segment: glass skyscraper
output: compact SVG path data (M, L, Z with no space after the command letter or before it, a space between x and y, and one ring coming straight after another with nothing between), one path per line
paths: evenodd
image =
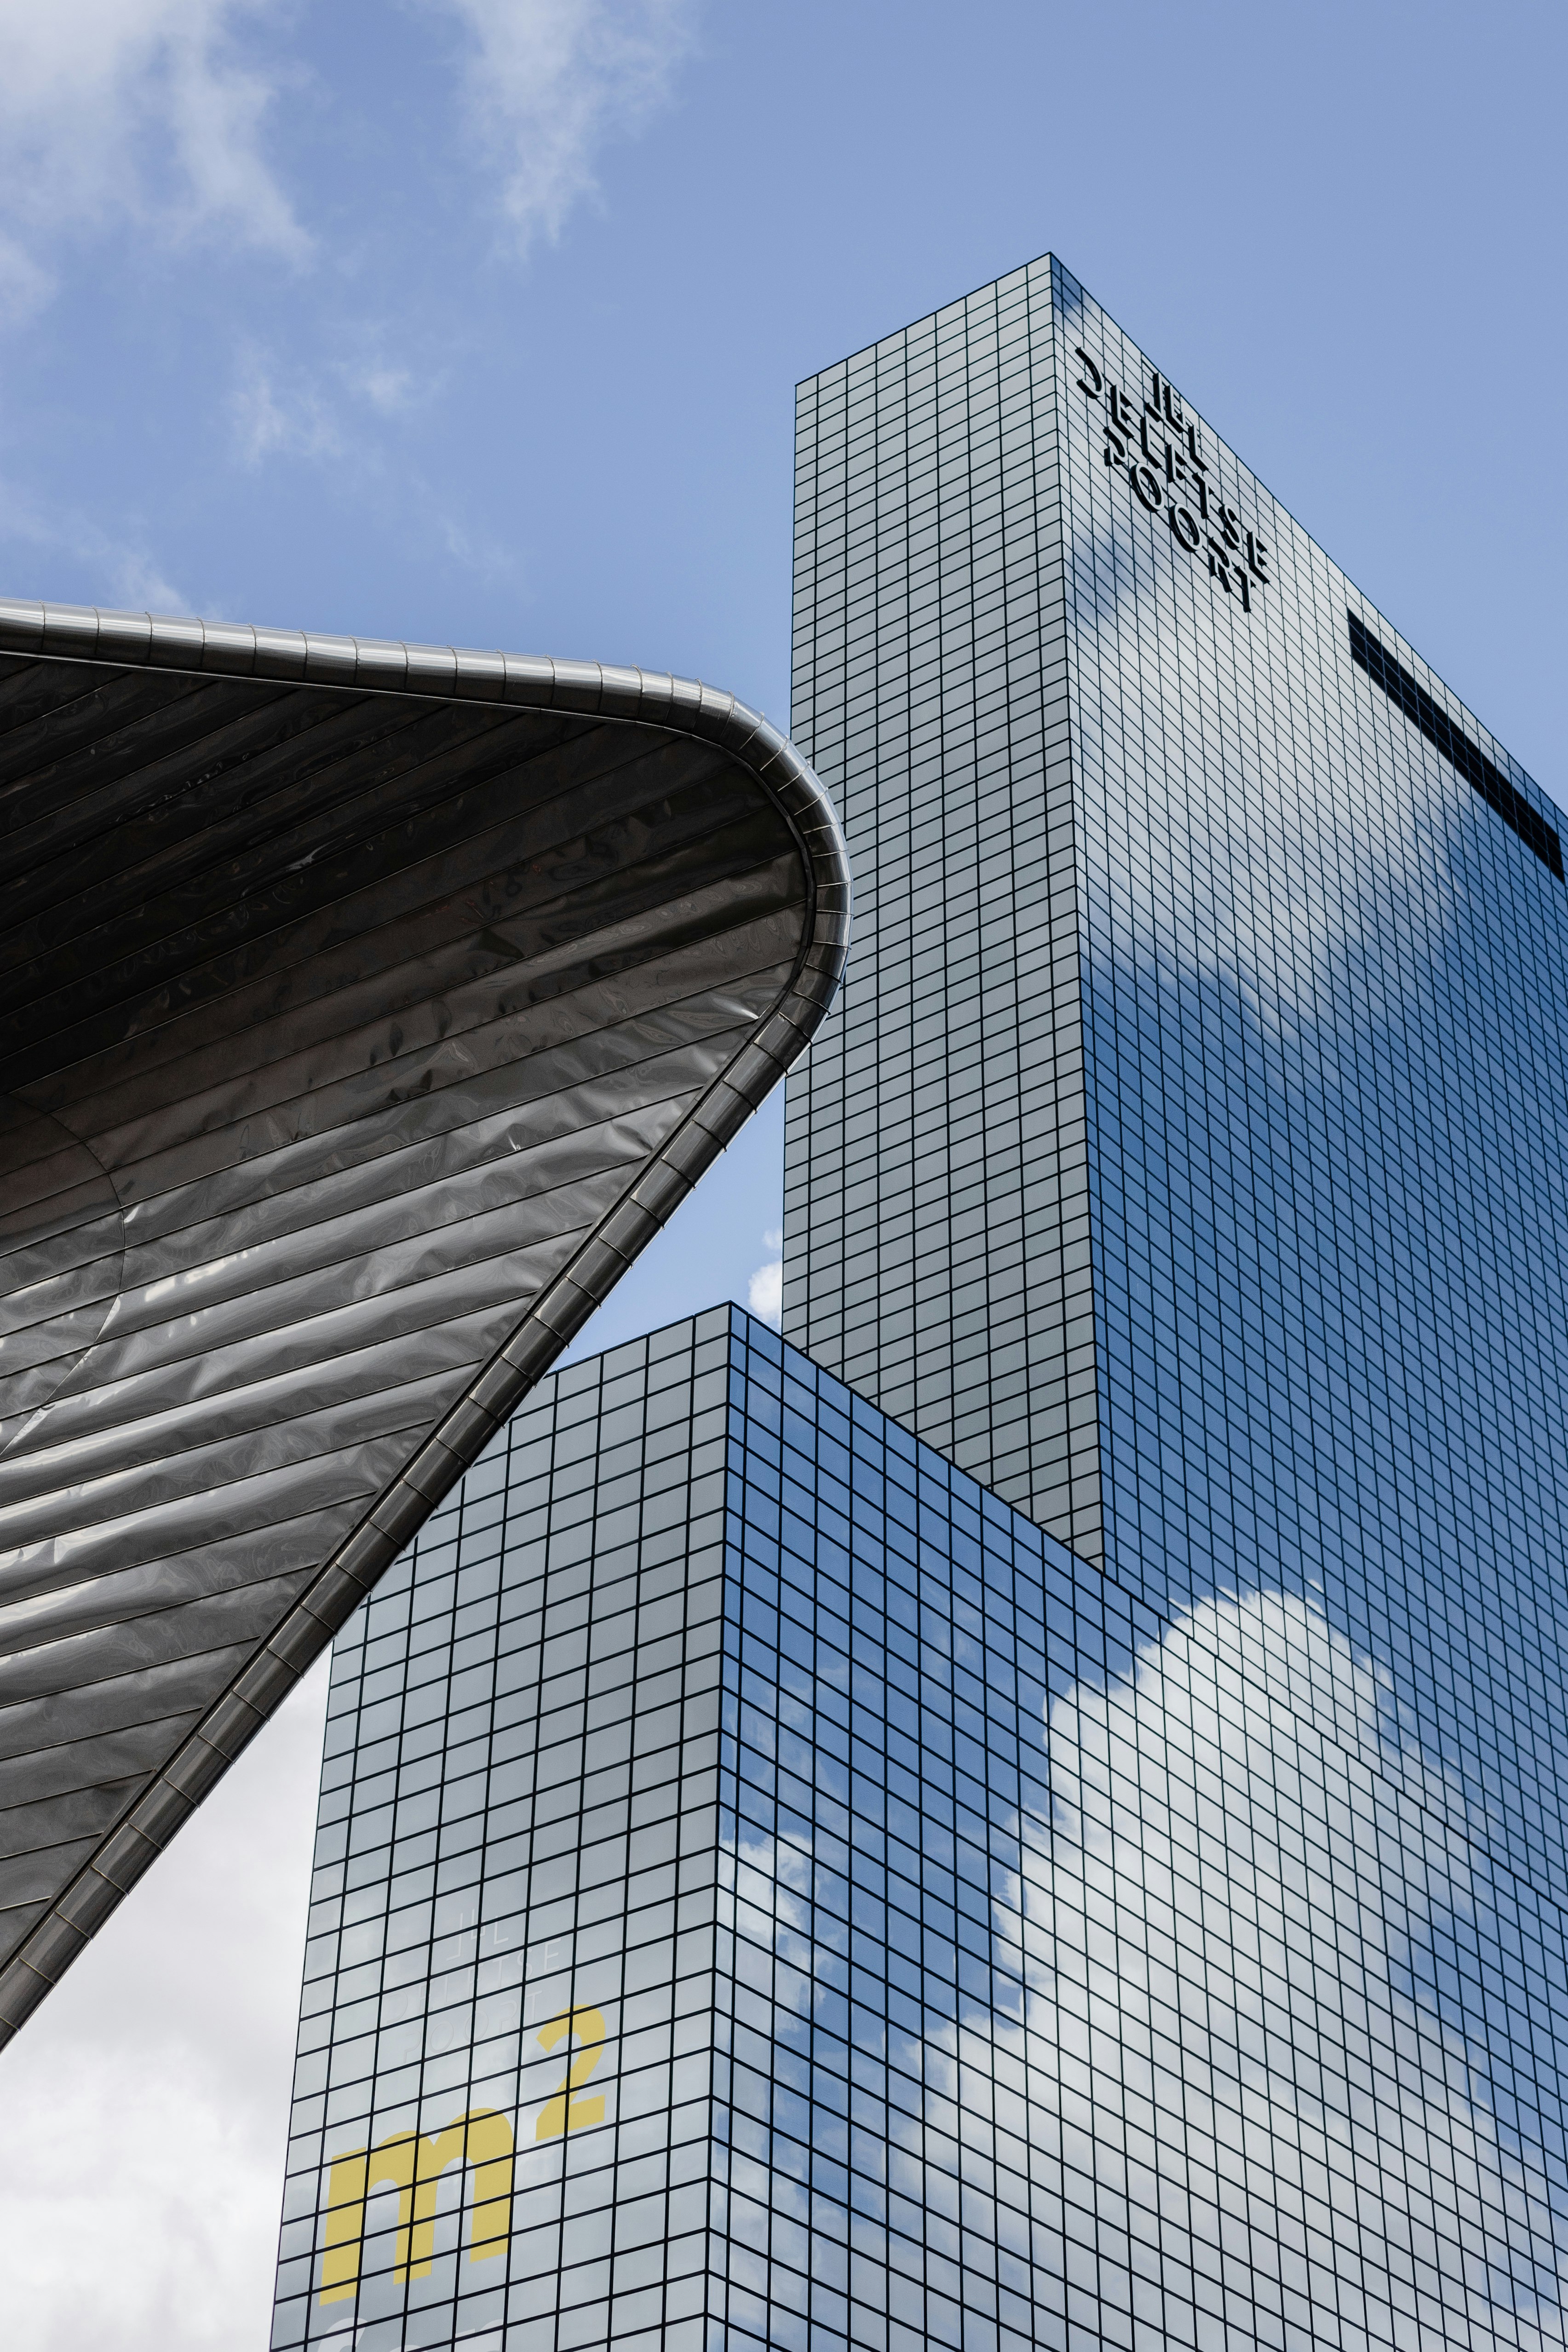
M1043 260L822 373L800 392L795 734L842 811L856 885L856 938L839 1005L789 1085L784 1341L727 1307L559 1375L532 1398L339 1641L277 2322L277 2345L870 2348L1535 2347L1568 2341L1568 2170L1558 2045L1568 2031L1562 1663L1568 895L1553 806L1058 263Z

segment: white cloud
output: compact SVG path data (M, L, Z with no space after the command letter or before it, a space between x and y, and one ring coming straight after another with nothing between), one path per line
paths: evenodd
M87 567L101 585L93 592L98 601L114 609L147 610L166 614L180 614L189 610L188 601L166 575L150 550L113 535L79 513L67 510L50 517L14 481L0 481L0 545L10 540L28 549L66 555Z
M782 1326L782 1256L775 1255L753 1272L748 1282L747 1304L751 1314L779 1329ZM771 1231L763 1235L764 1245L769 1252L779 1253L782 1247L782 1232Z
M355 356L315 365L299 364L252 341L240 346L229 405L239 452L248 465L275 455L338 458L348 455L374 470L381 458L381 445L365 435L362 413L368 409L382 420L402 415L434 397L447 379L444 367L423 374L384 352L378 331L368 323L353 332L361 348Z
M339 372L349 389L382 415L396 414L409 409L420 391L411 369L380 360L342 366Z
M522 253L540 236L554 240L572 206L595 190L594 157L609 134L633 128L667 98L674 71L690 46L695 0L440 0L461 18L476 45L465 76L469 116L503 173L502 205Z
M141 611L166 615L181 615L188 610L188 600L171 583L152 557L136 550L121 548L111 551L108 571L112 609Z
M956 2178L984 2183L995 2160L1031 2183L1033 2293L1059 2311L1064 2264L1080 2291L1142 2324L1137 2341L1224 2347L1279 2342L1285 2290L1326 2340L1542 2351L1565 2344L1567 2203L1521 2100L1499 2120L1491 2084L1511 2084L1512 2053L1500 2011L1463 2021L1419 1985L1425 1954L1487 1948L1487 1869L1463 1834L1460 1793L1391 1733L1388 1681L1304 1600L1274 1592L1205 1602L1141 1652L1129 1676L1071 1687L1048 1711L1051 1819L1022 1822L1022 1865L993 1906L998 1984L1022 1982L1022 2007L965 2005L958 2021L916 2040L890 2028L889 2187L943 2213ZM737 1929L797 1973L774 1997L804 2015L821 1980L841 1983L841 1891L824 1916L811 1906L821 1859L742 1826L734 1860ZM736 2062L731 2187L754 2236L771 2213L825 2224L831 2207L768 2162L768 2087ZM1520 2075L1541 2078L1550 2118L1555 2019L1542 1989L1532 2006ZM964 2226L982 2280L985 2196L964 2191ZM949 2296L963 2292L956 2263L938 2258L925 2283ZM1027 2294L1029 2272L1002 2259L1002 2278ZM810 2263L833 2259L830 2237L816 2235ZM876 2252L869 2222L859 2221L861 2251Z
M337 481L351 479L359 495L394 518L400 534L416 533L423 548L439 547L454 565L474 577L491 582L513 579L517 568L515 551L452 510L403 446L367 427L366 410L377 420L389 420L434 397L445 379L440 371L423 375L382 356L332 362L320 369L297 365L253 344L242 349L227 406L236 454L251 468L270 460L333 461Z
M267 127L281 91L305 70L277 46L298 12L284 0L72 0L68 6L31 0L0 0L0 318L24 319L49 299L61 240L125 224L172 246L215 234L298 264L314 249L267 151ZM538 237L555 238L573 205L595 191L594 162L608 138L632 130L667 98L674 73L689 47L696 0L426 0L458 20L466 37L459 69L466 126L501 176L500 204L520 254ZM407 405L412 388L396 367L372 369L361 390L386 412Z
M1362 1768L1317 1728L1355 1727L1360 1753L1376 1753L1388 1716L1385 1681L1305 1601L1270 1593L1207 1602L1142 1654L1130 1679L1073 1689L1051 1706L1047 1727L1053 1815L1027 1840L1021 1884L998 1912L998 1935L1022 1951L1027 2030L1009 2042L1025 2058L1036 2112L1070 2114L1104 2153L1107 2178L1140 2186L1184 2245L1228 2249L1227 2309L1241 2340L1268 2337L1276 2279L1335 2308L1342 2327L1359 2329L1363 2307L1404 2300L1412 2245L1443 2305L1442 2336L1427 2309L1420 2341L1563 2343L1563 2294L1542 2152L1504 2143L1489 2100L1487 2070L1460 2031L1412 1989L1411 1962L1452 1922L1472 1922L1479 1895L1471 1850L1448 1822L1463 1818L1459 1798L1416 1759L1384 1746L1379 1774ZM1129 2308L1135 2279L1112 2237L1101 2257L1100 2291ZM956 2036L961 2078L971 2064L988 2076L998 2030ZM1281 1657L1315 1702L1304 1718L1275 1695Z
M310 244L263 152L263 130L278 82L237 45L247 26L280 13L266 0L72 0L68 6L39 5L39 0L0 0L0 142L6 161L0 198L0 303L15 317L37 308L50 290L49 250L61 233L97 229L122 218L175 242L214 229L293 261L304 257Z
M253 466L274 455L316 457L335 457L342 447L342 436L330 406L314 381L295 372L283 378L275 362L253 348L240 354L238 373L230 404L239 454L246 464Z
M122 2352L261 2352L267 2344L327 1681L323 1664L237 1765L0 2059L0 2258L6 2352L78 2352L90 2345Z
M475 529L448 511L433 505L430 528L455 565L476 579L488 583L513 580L518 575L518 558L514 549L487 532Z
M30 316L47 300L53 284L47 270L38 264L17 238L0 230L0 319L22 319Z

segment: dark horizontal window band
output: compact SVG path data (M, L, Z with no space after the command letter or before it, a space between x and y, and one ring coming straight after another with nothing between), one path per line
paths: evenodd
M1559 835L1483 753L1456 729L1430 697L1353 613L1347 614L1353 658L1418 728L1424 735L1518 835L1561 882L1565 877Z

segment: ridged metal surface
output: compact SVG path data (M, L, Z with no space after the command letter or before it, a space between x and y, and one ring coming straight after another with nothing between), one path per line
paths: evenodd
M728 696L641 672L0 602L0 2041L16 2029L810 1036L838 982L848 936L848 878L832 810L788 740Z

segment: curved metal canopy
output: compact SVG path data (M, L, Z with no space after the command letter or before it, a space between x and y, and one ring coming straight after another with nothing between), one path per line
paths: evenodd
M817 781L783 737L727 695L635 671L0 602L0 2042L14 2032L806 1043L833 994L848 940L848 877L838 824Z

